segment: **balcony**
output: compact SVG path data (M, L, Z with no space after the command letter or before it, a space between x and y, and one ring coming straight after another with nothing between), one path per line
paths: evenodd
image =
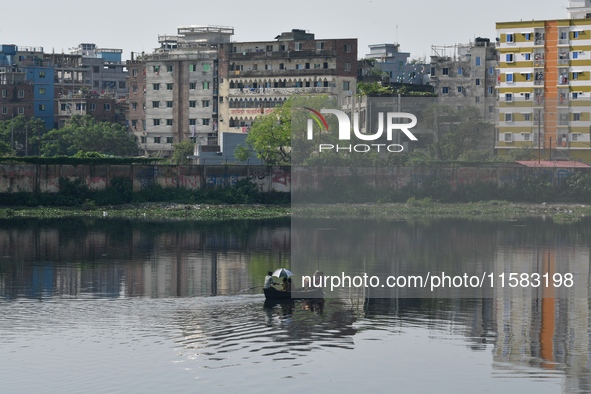
M569 39L567 38L565 39L563 38L558 40L558 45L568 45L569 43Z
M251 70L241 71L237 70L229 72L228 78L243 78L262 77L266 78L271 77L281 77L285 78L290 77L304 76L335 75L337 70L333 68L326 69L323 68L319 69L290 69L268 70Z
M266 60L294 59L317 58L323 58L334 57L338 54L333 50L323 50L301 51L281 51L267 52L263 50L259 50L258 52L235 52L228 55L228 60Z
M329 94L334 93L334 88L326 87L285 87L281 88L257 88L229 89L229 96L281 96L299 94Z

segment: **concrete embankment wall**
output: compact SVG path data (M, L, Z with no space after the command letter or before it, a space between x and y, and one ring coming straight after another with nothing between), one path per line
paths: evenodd
M59 165L5 164L0 166L0 193L27 192L40 193L47 192L54 193L59 191L59 178L64 177L72 180L81 179L92 189L99 190L106 188L114 178L126 178L132 181L134 191L138 191L155 184L168 188L182 187L189 189L232 185L241 179L249 179L264 191L291 192L292 184L299 189L320 190L326 178L343 177L357 180L370 187L399 189L413 183L419 188L424 178L435 177L448 181L454 188L461 184L467 184L479 181L488 181L500 185L513 184L523 177L549 175L555 186L576 171L591 172L591 168L529 168L520 166L488 167L355 167L348 168L328 167L314 167L302 168L292 171L290 167L279 167L234 165L204 166L136 165Z

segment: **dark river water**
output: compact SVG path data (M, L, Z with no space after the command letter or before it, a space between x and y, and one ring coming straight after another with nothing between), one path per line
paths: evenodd
M322 301L293 301L275 304L265 302L261 287L266 271L281 267L311 269L321 264L330 271L330 259L339 261L339 269L361 270L350 265L360 257L349 241L347 222L323 223L321 235L312 231L294 235L290 220L206 223L77 219L0 221L0 393L175 393L198 392L252 393L264 391L297 392L313 389L318 392L559 393L591 392L591 342L589 288L591 228L589 220L567 225L540 219L488 222L451 219L365 223L363 256L371 249L378 264L382 255L397 255L395 269L376 264L376 273L405 272L409 266L434 269L428 262L438 260L438 269L453 272L473 264L475 273L486 270L497 275L518 270L554 274L572 273L575 291L528 289L515 295L496 288L485 296L429 297L390 296L376 299L360 293L330 297ZM299 265L293 260L292 247L308 257L307 264Z

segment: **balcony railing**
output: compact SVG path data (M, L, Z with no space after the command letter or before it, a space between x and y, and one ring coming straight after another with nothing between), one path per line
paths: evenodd
M558 41L558 45L568 45L569 43L569 39L559 39Z
M329 94L333 92L333 88L327 87L285 87L281 88L255 88L229 89L229 96L242 96L246 95L261 96L286 95L303 94Z

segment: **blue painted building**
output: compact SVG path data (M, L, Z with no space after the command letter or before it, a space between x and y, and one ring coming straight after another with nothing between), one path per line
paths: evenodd
M27 79L33 84L34 90L34 117L43 120L48 130L54 129L54 69L50 66L32 66L26 67Z

